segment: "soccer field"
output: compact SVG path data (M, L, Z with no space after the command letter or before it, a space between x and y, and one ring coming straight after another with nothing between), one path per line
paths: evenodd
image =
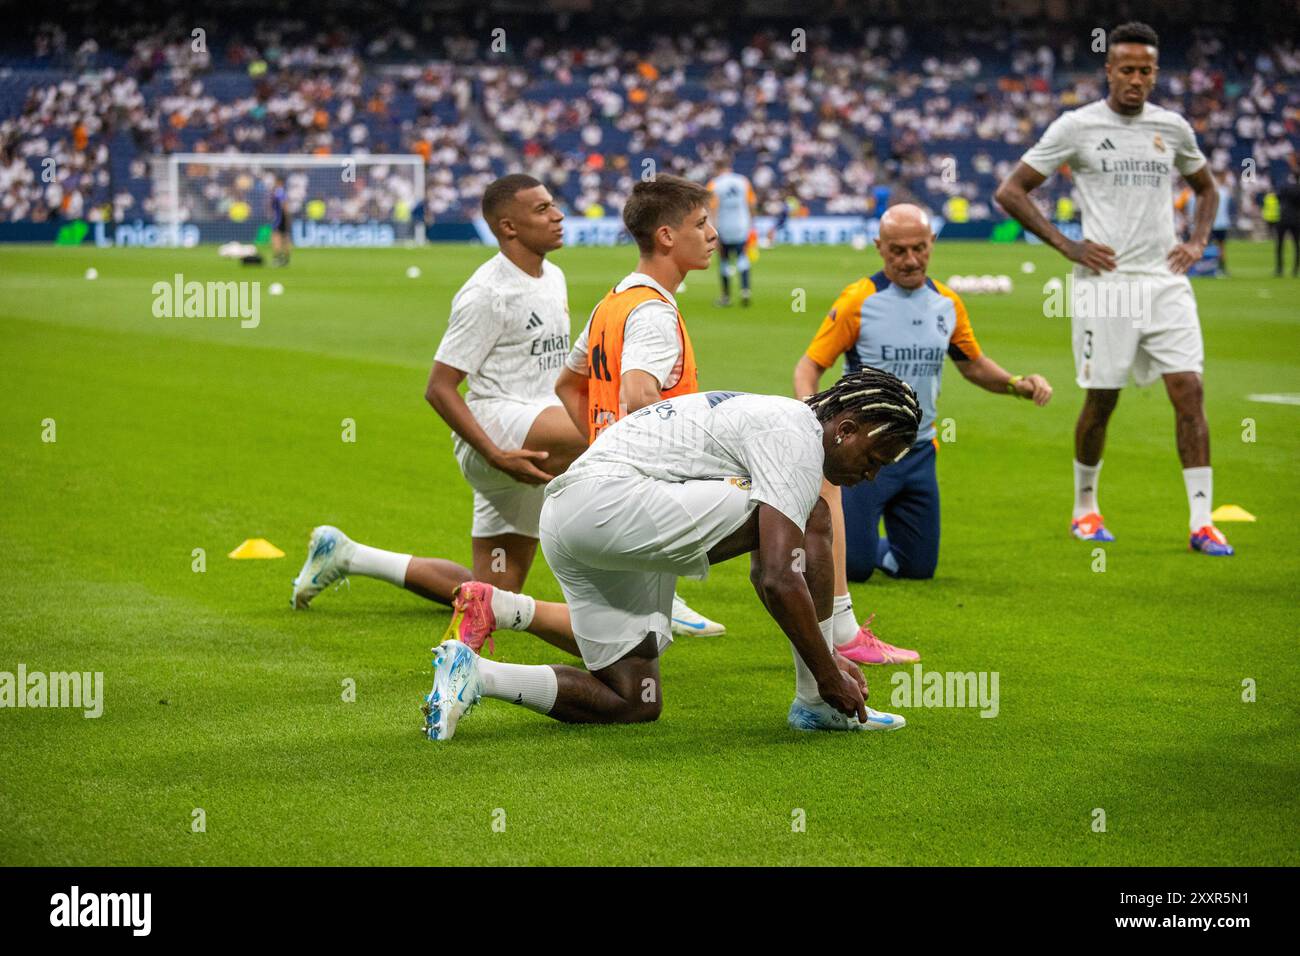
M920 650L926 672L998 672L999 709L891 707L893 667L869 669L873 705L905 714L909 726L893 734L796 734L785 722L794 684L790 645L749 588L747 561L718 566L707 583L682 582L683 597L730 629L724 638L680 638L664 657L664 714L654 725L569 727L497 701L485 701L444 745L423 738L418 707L431 682L430 653L450 613L372 579L322 594L305 614L289 610L290 585L316 523L386 548L469 561L470 492L453 462L449 432L422 397L453 292L489 252L481 247L297 252L289 269L252 271L196 251L0 247L3 508L0 512L0 670L103 672L103 716L92 720L73 709L0 709L0 864L968 864L1300 864L1300 662L1297 658L1296 462L1300 461L1300 406L1249 401L1251 393L1300 393L1300 282L1271 278L1271 247L1234 243L1231 279L1195 281L1205 335L1216 504L1240 504L1259 522L1221 525L1239 553L1226 561L1190 554L1172 410L1161 388L1125 391L1111 425L1100 502L1117 540L1101 553L1069 536L1073 426L1081 400L1069 353L1068 319L1043 317L1042 284L1065 264L1044 248L939 242L930 274L1010 273L1013 295L965 297L981 347L1011 372L1043 372L1057 389L1046 409L974 389L950 367L938 414L956 424L939 457L944 542L934 581L854 584L855 607L884 640ZM800 247L764 251L755 267L755 306L716 309L717 274L692 275L679 299L698 353L702 386L790 394L792 368L839 288L880 268L875 250ZM188 280L260 280L260 321L154 317L152 285L180 273ZM628 248L562 250L575 334L599 297L636 263ZM572 662L533 636L499 632L497 657L525 663ZM225 553L251 537L265 537L287 553L281 560L230 561ZM539 598L561 597L539 553L528 587Z

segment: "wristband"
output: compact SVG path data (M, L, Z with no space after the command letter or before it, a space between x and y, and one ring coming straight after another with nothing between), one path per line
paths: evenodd
M1023 375L1012 375L1006 385L1006 390L1008 394L1015 395L1019 394L1016 388L1016 384L1023 379Z

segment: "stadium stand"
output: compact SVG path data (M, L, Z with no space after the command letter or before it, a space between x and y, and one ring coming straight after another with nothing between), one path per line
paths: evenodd
M802 53L777 29L728 40L702 26L678 34L641 36L537 34L499 54L459 31L436 38L386 24L362 34L344 29L312 33L295 21L261 22L247 36L195 51L187 29L139 23L73 44L58 25L37 30L28 50L0 54L0 221L125 220L153 215L149 157L176 152L420 153L429 164L423 217L429 222L472 219L485 183L508 169L524 169L545 180L574 216L616 215L636 179L652 168L706 180L716 157L726 152L755 185L761 210L774 215L791 206L801 214L872 213L882 203L908 198L936 211L974 221L1004 218L991 199L995 186L1054 116L1103 95L1098 57L1070 39L966 29L935 35L895 24L846 36L827 27L811 30ZM1188 115L1214 168L1253 171L1238 178L1237 227L1258 224L1260 199L1296 165L1300 130L1300 50L1265 38L1247 48L1219 32L1200 30L1168 38L1156 101ZM1057 176L1039 198L1050 207L1069 192L1069 180ZM54 182L41 176L53 158Z

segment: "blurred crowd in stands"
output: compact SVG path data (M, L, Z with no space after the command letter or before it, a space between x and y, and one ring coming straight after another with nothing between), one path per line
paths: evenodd
M527 170L548 184L572 216L617 215L635 180L658 170L707 181L721 155L753 181L761 213L872 214L882 205L907 198L958 222L1004 218L991 198L996 185L1055 115L1105 96L1102 58L1086 34L1051 36L972 28L937 36L900 26L870 28L853 36L830 28L726 37L705 28L632 38L448 34L431 47L407 30L389 27L364 37L341 30L317 33L299 21L264 22L246 37L227 40L217 32L131 23L100 39L70 39L59 25L41 29L28 52L0 52L0 221L129 220L157 214L152 157L174 153L418 153L427 163L425 196L393 198L378 177L363 177L352 196L329 197L345 215L384 215L400 200L429 222L474 217L485 183L507 170ZM1256 228L1265 196L1295 170L1300 139L1300 50L1264 34L1249 48L1208 30L1182 30L1161 49L1162 70L1154 101L1187 116L1215 170L1229 173L1235 229ZM1057 176L1038 195L1051 216L1073 216L1069 177ZM185 215L214 215L229 207L228 175L197 192L210 208Z

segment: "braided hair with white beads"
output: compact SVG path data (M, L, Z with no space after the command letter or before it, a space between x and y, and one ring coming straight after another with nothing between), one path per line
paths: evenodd
M832 387L804 399L823 424L843 412L849 412L859 424L873 423L875 427L867 434L872 436L883 433L888 437L902 437L908 449L914 444L922 417L922 410L911 386L889 372L868 366L842 376Z

